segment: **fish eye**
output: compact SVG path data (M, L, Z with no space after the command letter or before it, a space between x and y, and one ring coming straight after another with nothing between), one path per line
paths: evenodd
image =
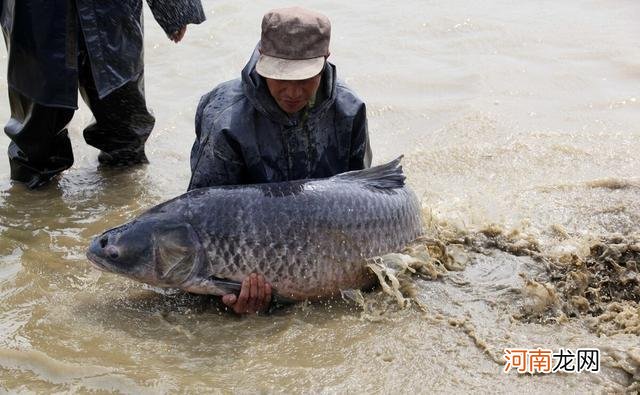
M117 259L119 256L119 252L117 248L113 246L108 246L105 251L108 256L112 259Z

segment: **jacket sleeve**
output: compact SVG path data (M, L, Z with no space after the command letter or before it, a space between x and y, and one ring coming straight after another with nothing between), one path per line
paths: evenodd
M351 139L351 148L349 162L349 170L359 170L371 167L372 157L372 153L369 140L367 116L366 113L366 105L362 102L353 123L353 127Z
M5 42L8 47L8 41L9 37L8 36L10 32L13 19L13 13L14 13L13 9L15 2L14 0L0 0L0 27L2 32L5 36ZM5 11L5 7L7 8Z
M206 18L200 0L147 0L149 6L156 20L168 36L172 34L189 24L201 24Z
M202 97L196 113L196 138L191 153L191 177L188 190L221 185L234 185L241 184L246 172L239 145L222 130L216 126L213 114L207 114L207 107L211 94Z

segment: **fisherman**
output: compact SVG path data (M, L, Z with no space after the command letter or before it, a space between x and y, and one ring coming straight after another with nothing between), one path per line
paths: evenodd
M4 129L11 142L8 149L11 179L25 184L30 188L40 187L71 166L74 161L71 144L66 128L77 108L78 89L96 119L83 131L87 143L101 150L98 159L101 164L118 166L148 162L143 147L156 121L147 108L144 93L142 0L0 0L0 22L8 50L8 84L11 117ZM171 40L177 43L183 39L188 23L201 23L205 19L200 0L147 0L155 18Z
M345 171L358 170L371 166L371 158L365 105L350 88L337 80L336 66L328 62L331 25L326 16L306 9L295 7L272 10L263 16L261 38L251 58L243 70L241 78L223 83L202 97L195 116L196 139L191 152L191 178L188 189L214 186L278 182L300 179L329 177ZM239 315L267 310L271 297L271 287L262 276L254 273L243 281L239 295L230 294L223 297L223 302Z

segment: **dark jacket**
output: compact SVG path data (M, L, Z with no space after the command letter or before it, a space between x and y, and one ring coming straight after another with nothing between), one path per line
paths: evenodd
M191 166L192 174L189 189L209 186L276 182L300 179L329 177L345 171L362 169L371 165L371 151L369 143L365 105L346 85L336 80L336 67L327 61L322 77L315 104L299 117L290 117L281 110L270 94L263 78L256 73L255 66L259 55L257 49L242 72L242 78L224 83L202 97L196 113L195 127L196 139L191 152Z
M42 105L72 108L77 108L78 74L77 60L78 42L78 23L84 37L96 87L101 98L139 76L143 68L143 41L142 0L0 0L0 21L9 51L8 74L8 84L12 88ZM199 0L147 0L155 18L168 35L189 23L200 23L206 19Z

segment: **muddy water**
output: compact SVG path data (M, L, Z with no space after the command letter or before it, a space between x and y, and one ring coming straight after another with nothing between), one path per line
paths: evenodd
M640 165L640 52L638 48L640 4L633 1L542 1L517 4L499 0L481 4L463 1L346 2L312 1L304 4L327 13L333 21L332 58L341 74L367 102L375 161L380 163L403 153L410 182L422 198L429 235L446 242L456 264L434 276L411 276L411 305L401 310L395 298L379 290L359 301L296 306L268 317L237 318L223 313L210 298L157 292L127 280L90 269L83 254L90 237L186 189L189 151L193 136L193 116L198 98L218 83L237 76L258 38L261 13L285 1L204 1L209 22L189 29L185 41L177 46L166 39L147 13L146 88L158 121L147 150L151 165L121 172L97 168L97 151L82 142L81 128L90 121L90 113L83 106L69 126L77 162L56 183L35 193L8 182L8 162L0 163L0 392L107 391L130 393L155 393L212 391L358 392L379 391L474 391L553 390L566 393L637 390L640 360L637 304L627 298L606 325L598 325L597 311L574 314L562 306L572 295L562 277L572 270L556 266L573 258L586 260L596 239L618 235L630 241L640 228ZM571 349L596 347L602 350L602 372L527 376L502 373L501 356L504 347ZM0 98L0 119L8 119L6 94ZM1 49L0 74L6 73L6 53ZM9 139L1 138L0 150L5 151Z

